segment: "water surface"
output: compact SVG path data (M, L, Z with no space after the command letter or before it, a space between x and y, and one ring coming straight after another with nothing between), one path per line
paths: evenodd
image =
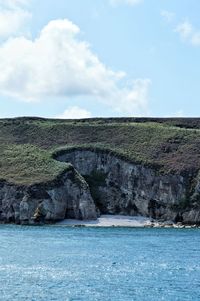
M145 300L152 301L158 300L175 301L193 301L200 300L200 229L149 229L119 228L97 228L35 227L5 226L3 224L0 228L0 300L5 301L58 301L90 301L101 300L124 301L128 300L141 301Z

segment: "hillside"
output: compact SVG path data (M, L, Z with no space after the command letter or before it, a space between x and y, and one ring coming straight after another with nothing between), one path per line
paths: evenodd
M7 223L33 224L50 223L69 218L86 220L95 219L102 214L119 214L132 216L139 215L165 221L182 222L186 224L200 224L200 179L199 175L200 165L200 119L113 118L105 119L101 118L80 120L62 120L35 118L0 119L0 222Z
M174 173L183 175L186 174L196 175L200 167L200 119L175 119L139 118L119 118L75 120L57 120L37 118L18 118L14 119L0 119L0 178L10 182L25 184L32 184L45 181L49 181L53 179L67 168L66 164L57 161L53 159L53 155L61 149L73 148L102 149L111 152L128 161L141 164L152 167L162 174Z

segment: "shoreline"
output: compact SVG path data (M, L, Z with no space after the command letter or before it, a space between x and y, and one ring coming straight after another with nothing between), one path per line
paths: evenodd
M181 223L175 223L171 221L167 221L161 222L157 220L154 220L150 218L141 216L135 216L113 215L102 215L96 220L85 220L67 219L60 221L55 224L56 226L75 227L120 227L141 228L200 228L200 226L193 224L195 225L185 225Z

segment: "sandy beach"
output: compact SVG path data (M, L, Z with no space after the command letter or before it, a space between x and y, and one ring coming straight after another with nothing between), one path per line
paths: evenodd
M56 223L56 225L67 226L78 226L97 227L125 227L139 227L150 226L152 222L150 218L148 218L140 216L133 216L113 215L102 215L96 220L90 220L86 221L71 219L66 219L60 222Z

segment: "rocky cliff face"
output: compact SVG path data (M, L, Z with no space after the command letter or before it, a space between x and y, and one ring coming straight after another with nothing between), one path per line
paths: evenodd
M52 183L40 184L28 187L15 185L4 182L0 182L0 220L3 222L12 222L24 224L29 224L54 222L65 218L88 219L96 219L96 209L87 184L83 178L73 168L62 175Z
M65 162L69 162L83 175L90 185L92 195L98 208L101 213L116 214L138 215L149 216L153 218L166 220L181 221L188 223L200 223L200 208L194 210L193 206L185 205L189 202L188 197L189 182L187 178L179 175L163 175L157 174L155 170L139 165L126 162L106 152L85 150L73 150L59 155L57 159Z
M200 224L200 183L198 180L193 193L191 195L190 182L186 176L176 175L170 174L166 175L162 175L150 168L124 161L110 153L98 150L94 151L73 149L75 150L62 151L57 155L56 159L63 162L69 162L72 164L71 168L54 181L50 183L42 183L30 186L23 186L11 184L4 181L0 181L0 221L9 223L10 222L25 224L49 223L68 218L83 219L96 219L98 214L111 214L140 215L163 220L172 220L176 222L180 221L191 224Z

